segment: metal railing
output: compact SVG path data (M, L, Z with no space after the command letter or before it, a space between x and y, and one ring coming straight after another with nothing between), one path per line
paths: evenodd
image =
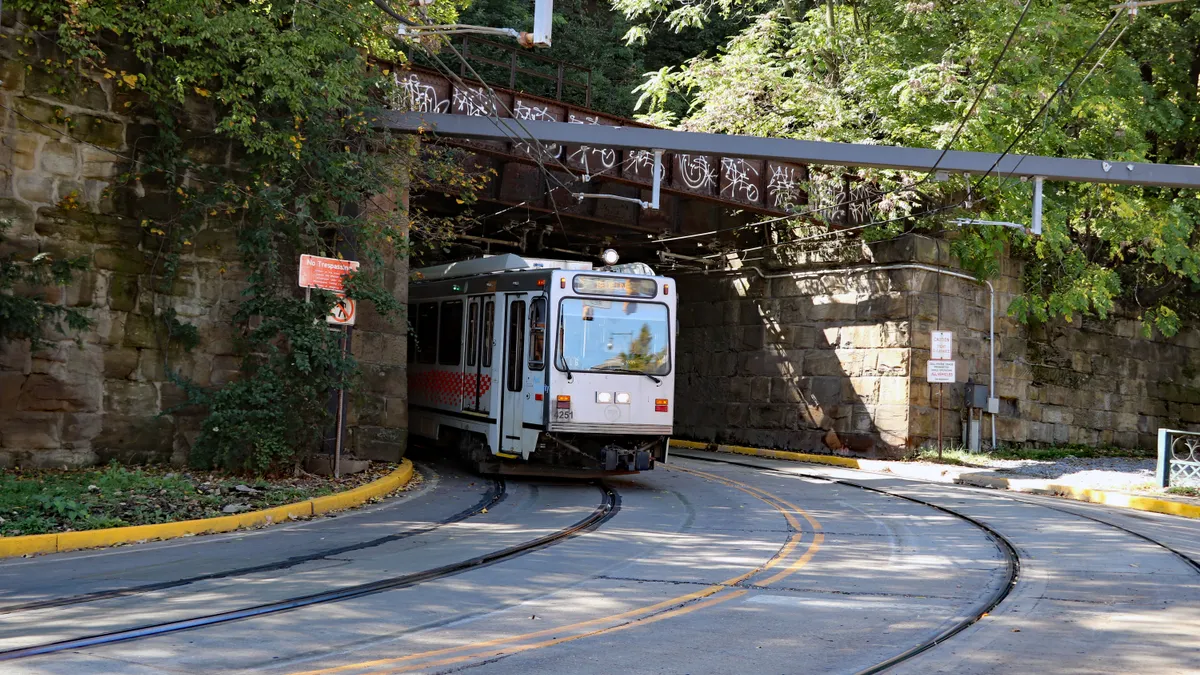
M467 61L497 67L501 72L480 72L486 79L491 80L492 76L503 77L503 71L507 69L507 83L495 81L489 83L535 95L550 97L549 85L553 84L553 99L563 102L567 87L580 90L583 96L582 107L591 108L591 69L536 54L504 44L474 37L463 36L460 50L463 60L459 67L461 78L474 79L467 65ZM536 65L522 65L523 60L546 65L546 70L539 70ZM583 79L570 79L567 72L580 73ZM536 82L531 86L518 77L531 78L541 82ZM498 52L504 56L495 58Z
M1166 429L1158 429L1158 460L1156 476L1158 485L1163 488L1173 485L1195 487L1200 487L1200 432Z

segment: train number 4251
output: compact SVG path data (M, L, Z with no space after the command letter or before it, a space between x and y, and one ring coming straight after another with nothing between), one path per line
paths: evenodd
M561 420L568 420L572 419L572 415L573 411L568 409L560 409L555 411L556 413L556 419Z

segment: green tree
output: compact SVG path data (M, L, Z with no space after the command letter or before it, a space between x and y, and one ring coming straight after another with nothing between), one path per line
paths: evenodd
M653 373L659 370L666 357L666 348L658 351L653 351L654 334L649 324L644 323L640 329L637 337L632 340L628 351L620 353L619 357L622 363L622 367L627 369Z
M646 72L715 50L739 25L740 18L724 19L718 17L710 24L676 33L641 34L633 40L627 39L633 26L622 14L604 4L579 0L560 0L555 6L552 46L536 53L555 59L590 68L592 72L592 109L626 117L633 115L636 96L634 90ZM461 21L467 24L524 29L532 25L533 2L514 2L510 0L474 0L463 12ZM494 84L507 85L507 69L486 67L477 63L473 66ZM539 89L535 80L522 77L517 84L534 94L553 96L554 84L546 83ZM582 104L582 97L572 96L568 101ZM420 54L414 56L414 61L422 63ZM522 62L522 67L533 67L532 63ZM544 70L553 75L552 68ZM449 56L442 52L441 59Z
M688 59L650 75L639 88L646 119L696 130L891 145L945 148L997 59L1024 3L872 0L801 2L766 0L617 0L614 5L639 25L679 31L722 18L746 17L750 22L715 54ZM1088 314L1106 317L1120 302L1137 312L1147 324L1169 335L1200 315L1200 205L1196 191L1087 184L1048 183L1043 236L1037 240L1009 231L970 229L955 235L954 251L980 277L995 273L996 252L1008 244L1027 260L1026 292L1009 309L1026 322ZM1197 91L1200 80L1200 10L1188 4L1143 9L1089 77L1084 76L1129 20L1123 16L1013 152L1131 162L1196 163L1200 125ZM1069 4L1034 2L978 106L953 149L1003 151L1093 44L1113 14L1107 1L1091 0ZM876 195L868 214L882 221L968 200L961 176L941 184L901 172L833 169L829 175L840 180L844 173ZM870 239L916 228L944 232L946 217L970 213L984 219L1029 222L1031 185L991 177L970 194L971 208L943 211L938 218L902 219L866 233Z
M142 223L161 242L157 281L168 286L195 233L204 227L235 230L247 286L236 320L243 362L239 381L210 388L180 380L207 418L191 453L194 463L254 472L275 472L295 466L315 444L327 422L326 397L329 390L354 387L357 367L322 320L334 298L320 291L307 303L289 270L299 252L354 257L363 264L348 286L350 296L372 304L384 316L397 316L401 309L385 282L392 257L407 255L410 240L444 234L446 224L439 220L431 235L420 216L381 206L375 197L426 187L448 192L462 186L462 201L469 205L479 178L467 174L457 153L434 150L419 155L411 138L394 136L374 124L384 103L395 97L392 69L405 58L393 40L396 22L370 0L270 3L257 0L91 0L15 0L5 5L27 30L20 56L70 85L90 76L111 79L130 116L154 122L148 139L136 145L123 183L131 204L149 188L170 214ZM458 8L451 2L439 2L422 10L439 22L453 21ZM224 142L232 162L206 160L199 149ZM169 309L160 314L169 334L190 334Z

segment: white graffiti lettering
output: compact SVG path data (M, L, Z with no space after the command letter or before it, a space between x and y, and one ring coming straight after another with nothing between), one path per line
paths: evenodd
M450 101L440 100L437 90L432 86L423 82L414 73L402 78L398 72L393 78L397 87L392 103L394 108L429 113L445 113L449 107Z
M582 163L585 173L592 174L594 169L598 174L610 170L617 165L617 156L614 150L607 148L594 148L590 146L582 145L568 156L567 160ZM573 124L583 124L600 125L599 118L591 116L577 117L573 111L569 116L568 121ZM591 165L595 163L595 168Z
M498 113L495 100L483 89L461 89L456 87L453 93L453 106L456 113L474 116L498 116Z
M682 154L678 155L681 172L681 178L685 186L694 190L711 189L717 182L717 173L712 167L707 156L695 156Z
M513 109L513 117L516 119L534 121L558 121L549 110L548 106L531 106L518 99ZM558 158L562 153L562 149L558 144L548 143L539 145L543 152L537 153L549 158ZM530 155L535 155L530 144L523 141L515 141L513 147Z
M818 218L830 224L848 224L868 221L877 209L873 208L878 191L872 183L860 182L848 187L843 177L839 175L821 177L814 173L810 173L810 179L807 183L810 211Z
M726 181L721 191L723 197L727 192L731 198L756 203L759 199L759 189L751 176L755 178L759 177L759 172L753 165L742 159L722 158L722 168Z
M772 195L772 206L781 209L786 208L794 204L798 196L799 182L797 176L797 168L789 166L772 166L767 188Z

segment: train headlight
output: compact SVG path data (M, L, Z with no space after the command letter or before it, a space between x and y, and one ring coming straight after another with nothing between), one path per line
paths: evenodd
M603 262L608 266L616 265L619 260L619 255L614 249L606 249L601 256Z
M596 392L595 399L596 403L603 404L612 404L613 396L611 392Z
M626 392L619 392L615 394L616 403L621 404L629 404L631 401L631 395Z

